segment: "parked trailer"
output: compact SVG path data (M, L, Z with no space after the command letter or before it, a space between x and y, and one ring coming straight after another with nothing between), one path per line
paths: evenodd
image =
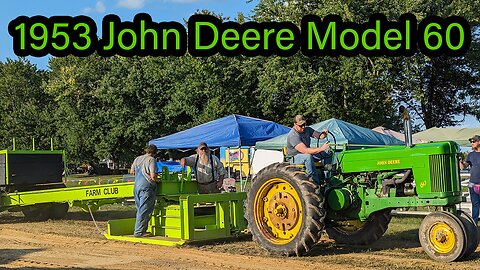
M102 205L120 202L133 197L133 182L73 187L66 187L63 181L63 173L65 169L65 156L62 150L23 150L19 151L4 150L0 152L0 211L11 210L21 210L28 219L44 220L49 218L56 219L64 217L70 206L78 206L87 211L95 211Z

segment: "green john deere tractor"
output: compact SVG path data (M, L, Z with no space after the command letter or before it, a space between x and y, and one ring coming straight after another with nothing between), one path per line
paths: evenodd
M478 245L478 237L477 228L470 216L456 208L462 198L458 160L459 146L454 142L440 142L412 145L410 123L405 121L407 145L346 150L347 146L336 156L334 164L328 164L319 169L327 176L317 185L307 175L301 166L287 163L275 163L261 170L253 180L247 197L246 218L254 239L260 245L271 253L298 256L305 254L318 242L323 231L338 243L354 245L368 245L379 239L386 231L391 219L390 211L397 208L434 206L438 211L433 212L424 218L419 229L420 242L426 253L433 259L443 261L455 261L467 257L473 253ZM404 118L408 120L408 113L404 111Z

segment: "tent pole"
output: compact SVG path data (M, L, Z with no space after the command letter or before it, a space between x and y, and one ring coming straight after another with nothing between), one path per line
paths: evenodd
M240 173L240 182L241 186L243 185L242 168L243 170L242 165L242 150L240 145L238 148L238 156L240 168L239 167Z
M230 147L227 147L227 155L226 159L227 159L228 174L228 178L231 178L230 169ZM228 160L227 158L228 156Z
M252 173L252 165L255 154L256 151L254 147L250 147L249 149L249 153L248 158L249 156L248 163L248 174L245 181L244 185L241 188L242 193L244 191L245 191L247 183L248 183L248 179L251 177ZM250 160L250 150L253 150L252 157Z

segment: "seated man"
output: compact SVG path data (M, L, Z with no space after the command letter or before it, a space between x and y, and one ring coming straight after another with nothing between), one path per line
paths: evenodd
M306 121L302 115L296 115L294 118L294 125L287 137L287 155L292 157L291 163L296 164L304 164L308 176L312 178L315 183L319 183L319 177L315 167L313 155L326 151L330 146L328 141L320 147L310 147L311 137L322 139L326 137L328 130L324 130L321 132L316 131L312 128L306 126Z

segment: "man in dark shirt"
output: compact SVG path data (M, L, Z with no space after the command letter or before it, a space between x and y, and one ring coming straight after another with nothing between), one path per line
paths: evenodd
M315 167L313 155L326 151L330 147L329 142L327 142L320 147L310 147L311 138L324 139L328 131L324 130L321 132L316 131L312 128L306 126L306 121L302 115L296 115L294 118L294 125L287 136L287 155L292 157L291 163L296 164L304 164L308 176L313 178L314 182L319 183L319 178Z
M463 169L470 166L470 172L469 189L470 197L472 205L472 217L477 225L479 219L480 203L480 194L476 192L480 192L480 137L479 135L476 135L469 139L472 146L473 151L468 154L466 160L460 162L460 168ZM475 187L477 184L479 186Z
M220 188L222 187L224 178L226 178L227 173L224 167L219 158L212 154L210 149L205 142L201 142L196 150L197 154L181 159L180 163L183 168L186 165L192 167L195 171L195 177L198 183L198 191L200 194L221 193Z

